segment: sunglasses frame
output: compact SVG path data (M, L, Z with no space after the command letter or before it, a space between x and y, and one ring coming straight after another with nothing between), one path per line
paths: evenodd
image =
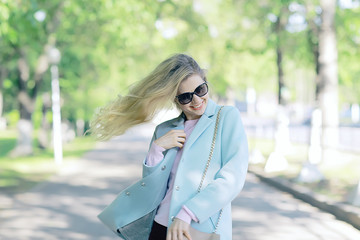
M201 84L195 88L194 92L187 92L180 94L176 96L177 99L180 104L185 105L191 103L193 99L194 94L198 96L199 97L205 96L208 92L208 86L207 82L205 82ZM190 101L186 103L181 103L179 99L179 95L180 96L184 94L190 94L191 98L190 96ZM203 85L206 85L206 89L207 89L206 93L200 96L196 93L196 90Z

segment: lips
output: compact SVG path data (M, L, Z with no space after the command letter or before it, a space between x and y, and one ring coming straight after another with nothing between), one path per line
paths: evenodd
M204 101L202 101L199 105L193 106L190 107L195 110L200 110L202 108Z

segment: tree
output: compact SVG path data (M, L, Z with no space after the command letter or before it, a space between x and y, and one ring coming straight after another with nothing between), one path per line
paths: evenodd
M338 131L337 130L339 122L338 109L338 68L337 61L338 57L337 48L335 22L336 4L336 0L320 0L320 6L322 10L321 19L321 24L319 32L319 72L320 76L319 93L319 101L322 112L322 123L323 125L322 142L323 147L332 147L337 145L338 137Z
M12 156L27 155L32 153L32 134L33 128L32 117L35 107L35 102L43 81L44 75L48 68L47 50L54 40L52 34L55 32L59 22L59 12L63 2L54 2L48 3L44 1L35 2L35 1L19 1L14 3L10 2L6 2L3 7L7 8L9 15L7 23L8 29L8 34L2 37L2 42L7 48L8 53L11 54L14 63L10 69L11 75L15 78L13 83L17 88L17 100L19 109L20 117L18 124L19 133L17 147L11 152ZM46 9L52 18L47 21L42 22L35 19L34 15L37 14L39 9L37 3Z
M356 2L347 2L347 6L341 5L339 6L336 12L336 17L335 21L337 28L337 37L339 40L337 43L338 48L339 80L339 102L343 104L346 103L360 103L360 68L357 66L360 61L360 36L358 30L360 26L360 18L358 17L360 13L360 7L356 6Z

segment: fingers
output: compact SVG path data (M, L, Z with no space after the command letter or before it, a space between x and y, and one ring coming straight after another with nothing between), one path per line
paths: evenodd
M168 233L167 231L167 236L166 240L192 240L191 235L190 237L189 229L190 225L189 224L178 219L175 219L174 221L169 228Z
M171 135L175 137L184 138L186 138L186 133L182 130L172 130L168 133ZM175 132L172 132L173 131Z
M185 143L186 139L185 137L177 137L177 142L184 143Z
M166 149L169 149L174 147L178 147L182 148L186 140L186 133L183 131L185 130L171 130L161 137L155 140L155 143L160 146Z
M187 239L191 240L189 238L185 238L185 234L181 231L179 230L173 229L169 231L168 230L166 240L183 240Z
M184 146L185 142L186 139L184 138L178 138L176 145L178 147L182 148Z
M172 130L169 132L172 136L173 134L173 139L175 140L175 144L173 144L177 147L183 148L181 147L183 147L186 140L186 132L185 134L184 130Z
M172 232L171 231L167 231L167 233L166 240L172 240Z
M186 238L186 239L191 240L192 240L190 233L188 231L184 231L183 234Z
M171 132L184 133L184 130L182 129L174 129L172 130L169 131Z
M169 133L175 134L179 136L186 136L185 131L183 130L170 130Z
M177 141L180 142L184 143L186 139L185 137L177 137Z

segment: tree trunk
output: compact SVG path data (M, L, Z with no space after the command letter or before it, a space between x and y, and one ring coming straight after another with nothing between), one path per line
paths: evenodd
M277 60L278 78L278 103L281 105L285 105L285 101L282 92L285 86L284 81L284 77L282 59L282 54L283 56L282 50L280 46L277 46L276 52L277 54Z
M0 118L1 120L3 109L3 96L2 92L3 88L4 74L4 69L2 68L0 68Z
M7 129L6 128L6 122L2 116L3 108L3 96L1 86L0 88L0 131L3 130Z
M3 106L3 98L2 89L0 85L0 120L2 118Z
M52 17L51 21L46 25L47 33L47 41L44 45L42 53L37 59L37 63L32 76L34 80L35 84L32 88L28 88L27 82L31 76L30 66L27 60L25 49L29 46L15 46L14 50L18 53L19 57L18 64L18 100L19 104L20 120L18 124L19 135L18 136L18 142L16 148L9 154L13 157L22 156L32 154L33 150L32 145L32 134L33 128L32 119L32 115L35 109L35 103L39 89L42 83L44 75L48 69L49 64L47 54L50 47L55 44L56 40L54 34L60 23L61 11L64 4L62 0L58 5L56 10Z
M2 118L3 108L3 82L6 76L6 72L4 68L0 68L0 131L6 129L6 122L4 118Z
M3 109L3 84L4 80L7 76L7 71L4 67L0 67L0 118L2 117Z
M320 32L319 26L316 22L316 18L320 16L314 13L316 7L312 1L306 1L306 5L307 13L309 16L307 18L308 28L307 35L307 39L309 46L310 49L313 54L315 66L315 71L316 75L315 80L316 87L315 92L315 104L317 108L319 104L320 79L320 73L319 52L319 30Z
M316 87L315 90L315 99L316 105L318 105L320 89L320 84L321 86L320 79L320 72L319 53L319 43L318 41L314 41L313 38L318 38L319 34L319 30L318 30L316 25L314 22L310 22L309 25L310 25L310 29L308 32L308 40L310 47L311 50L313 54L315 62L315 71L316 75L315 80Z
M319 79L320 83L318 89L319 104L322 111L322 123L323 127L322 138L322 144L325 149L331 147L336 147L338 142L338 126L339 122L338 113L338 76L337 53L336 39L335 22L336 0L321 0L320 5L322 9L321 20L321 24L319 34Z
M285 12L287 8L282 8L280 12L276 22L275 23L275 30L277 38L276 45L277 66L278 72L278 102L281 106L286 104L286 102L284 98L283 92L285 88L284 74L283 67L283 52L282 45L281 41L285 26L286 22L286 19L284 19L284 12Z
M21 49L19 49L20 57L18 61L18 89L19 89L17 98L19 105L20 119L17 126L18 128L18 133L17 146L11 151L10 156L15 157L31 155L33 153L32 140L33 127L32 120L32 114L34 110L35 104L34 100L29 96L27 89L27 82L30 76L30 70L29 65L27 61L25 52Z
M46 117L47 113L51 108L51 98L49 93L44 93L42 98L43 102L42 111L42 116L41 125L39 131L38 137L39 147L43 149L49 148L51 140L50 139L50 133L51 125L48 121Z

